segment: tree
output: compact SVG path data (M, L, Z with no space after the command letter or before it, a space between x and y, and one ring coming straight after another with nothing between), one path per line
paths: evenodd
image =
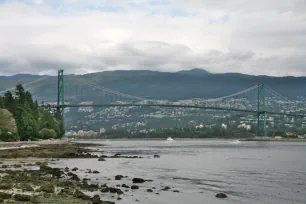
M16 87L16 88L15 92L16 98L18 105L24 105L26 101L26 94L24 89L22 85L20 84L19 83Z
M17 109L17 108L14 97L13 96L12 92L8 91L4 94L3 103L5 108L7 109L15 116Z
M25 104L26 104L33 109L34 108L34 104L31 93L27 91L25 93Z
M36 137L38 134L38 126L37 122L31 113L31 110L23 108L19 108L21 113L20 118L21 119L17 120L17 124L20 138L22 140L27 140L32 137Z
M4 101L3 97L0 97L0 108L4 108Z
M43 128L49 129L53 129L56 133L59 138L61 134L60 126L60 122L56 120L54 116L53 116L47 111L42 111L41 116L39 120L40 122L39 127L40 125L40 129L45 129Z
M52 129L42 128L44 129L40 130L38 136L39 134L39 138L44 139L56 138L57 135L55 131Z

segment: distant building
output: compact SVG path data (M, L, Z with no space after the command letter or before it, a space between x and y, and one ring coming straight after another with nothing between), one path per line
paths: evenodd
M222 123L221 128L225 129L226 130L227 129L227 125Z
M252 130L251 129L251 125L247 125L244 123L239 125L238 124L237 128L242 129L246 129L248 131Z

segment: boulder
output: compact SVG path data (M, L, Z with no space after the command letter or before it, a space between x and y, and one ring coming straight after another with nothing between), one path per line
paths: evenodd
M139 186L135 185L132 185L131 188L132 189L134 190L139 189Z
M73 197L78 198L84 200L90 200L90 197L86 195L82 192L80 190L76 190L73 195Z
M97 160L100 161L106 161L104 157L101 157Z
M160 190L164 191L167 191L171 189L170 187L166 187Z
M151 189L147 189L147 193L148 192L152 193L154 191Z
M76 167L71 170L73 171L77 171L79 169Z
M143 183L146 181L144 179L140 178L133 178L133 183Z
M160 156L158 155L154 155L154 158L160 158Z
M115 204L115 202L109 201L103 201L102 204Z
M40 187L40 191L42 191L48 193L54 193L55 189L53 185L51 184L44 184L44 185Z
M121 187L126 188L130 188L128 185L124 184L123 183Z
M34 191L33 187L26 183L24 183L20 185L20 188L24 191Z
M115 178L115 180L120 180L125 176L121 175L116 175Z
M91 203L94 204L100 204L103 202L100 200L100 196L98 195L94 195L91 199Z
M106 193L110 191L111 190L107 187L102 187L101 190L102 193Z
M94 170L96 171L91 172L94 174L99 174L101 172Z
M0 191L0 199L10 199L12 197L11 194L5 193Z
M215 197L217 198L221 198L222 199L227 198L227 195L223 193L218 193L218 195L217 193Z
M31 200L31 196L30 195L16 194L15 193L14 198L16 201L30 201Z

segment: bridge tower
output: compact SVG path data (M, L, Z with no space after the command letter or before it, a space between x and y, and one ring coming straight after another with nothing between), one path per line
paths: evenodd
M65 106L64 101L64 70L60 69L59 71L58 69L58 82L57 99L57 114L60 120L64 123L64 110Z
M257 119L257 136L267 136L266 113L267 109L266 111L265 96L265 88L264 84L259 84L258 87L258 101L257 114L258 112Z

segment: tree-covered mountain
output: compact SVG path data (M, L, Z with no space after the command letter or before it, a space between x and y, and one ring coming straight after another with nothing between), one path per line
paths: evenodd
M245 89L260 83L263 83L286 97L293 98L306 95L306 77L286 77L254 76L235 73L217 74L213 74L201 69L195 69L187 71L182 71L174 73L143 70L115 71L109 71L80 75L69 75L65 76L65 91L67 100L72 97L82 99L94 100L96 98L102 98L106 95L100 94L96 90L80 81L85 81L124 93L150 99L160 99L177 100L191 98L213 98L231 94ZM53 76L36 82L27 87L33 93L34 97L47 101L56 99L57 85L57 77ZM24 76L20 75L17 80L10 77L0 78L0 91L14 86L18 83L27 83L36 79L38 76L28 75Z

